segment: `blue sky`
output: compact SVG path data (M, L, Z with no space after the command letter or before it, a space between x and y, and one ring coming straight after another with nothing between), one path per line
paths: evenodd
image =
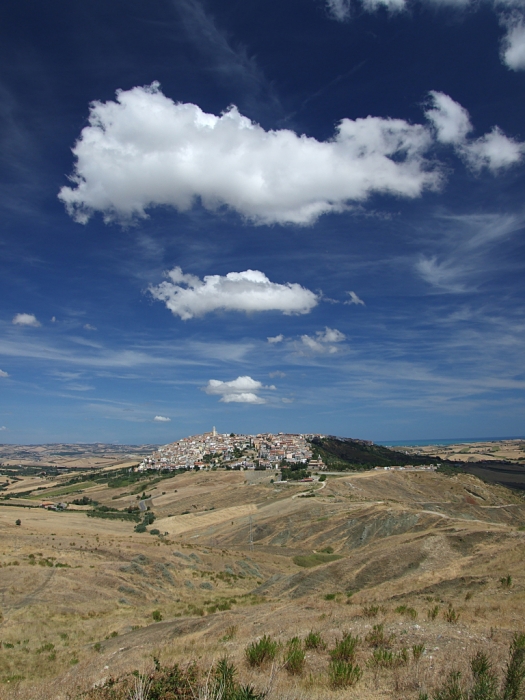
M321 432L377 440L523 435L525 394L524 232L525 136L525 5L517 0L476 2L432 0L174 0L40 3L6 0L2 10L0 53L0 205L1 209L0 440L7 443L72 442L164 443L203 430Z

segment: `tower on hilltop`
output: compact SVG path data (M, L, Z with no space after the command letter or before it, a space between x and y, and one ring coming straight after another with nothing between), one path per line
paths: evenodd
M217 434L215 426L213 426L212 435L215 437Z

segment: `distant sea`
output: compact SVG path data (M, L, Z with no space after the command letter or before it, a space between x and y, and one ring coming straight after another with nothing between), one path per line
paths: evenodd
M379 441L375 443L381 445L389 447L402 446L419 446L444 445L449 445L465 443L487 442L520 439L525 439L523 436L508 436L504 437L462 438L447 439L417 440Z

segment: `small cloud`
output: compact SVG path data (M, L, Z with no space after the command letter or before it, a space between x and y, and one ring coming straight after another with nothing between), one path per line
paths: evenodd
M52 323L56 323L57 321L56 317L54 316L52 316L51 321Z
M20 313L15 315L12 321L13 325L20 325L24 326L37 327L41 326L40 322L37 319L34 314Z
M6 426L1 426L0 429L0 431L5 431L7 429Z
M240 272L229 272L225 276L217 275L205 276L202 280L192 274L184 274L180 267L176 267L167 274L170 280L163 282L157 286L150 286L149 292L155 299L165 302L167 308L174 314L185 320L201 316L217 310L234 311L249 313L268 311L279 311L286 315L307 314L317 305L319 300L316 294L296 283L288 283L282 284L271 282L263 272L251 269Z
M336 329L325 327L325 331L317 331L315 337L307 335L302 335L301 338L302 344L312 352L322 354L326 353L331 354L337 353L338 349L334 344L343 342L346 338L345 335Z
M344 302L344 304L349 305L361 305L365 306L365 302L361 299L358 296L354 291L348 291L347 293L350 297L350 299Z
M294 401L294 399L290 399L290 398L283 397L282 400L283 403L288 404L293 403Z
M516 71L525 69L525 18L519 13L514 14L504 23L507 24L507 34L503 42L502 51L503 62L511 69Z
M267 401L256 393L262 389L275 388L273 387L264 387L261 382L255 380L248 376L241 376L236 379L228 382L211 379L203 390L210 395L217 395L221 396L220 401L225 403L236 402L240 403L263 404Z
M486 168L494 173L502 169L518 163L522 158L525 149L525 145L506 136L497 126L493 127L492 131L476 139L469 139L468 135L473 129L467 110L447 95L436 91L431 91L432 109L426 110L425 115L435 128L438 142L453 146L458 156L464 160L474 171L478 172Z
M96 327L91 325L92 324L87 323L85 324L84 324L83 328L90 331L96 331L97 329Z
M171 418L163 416L158 415L156 416L155 416L153 420L156 422L170 422L171 420Z
M269 373L268 377L269 376L271 378L283 378L287 375L283 372L281 371L276 371Z
M9 376L10 375L6 372L2 370L0 370L0 378L4 378Z
M285 339L283 334L279 334L279 335L272 337L267 337L267 339L268 343L272 344L276 344L281 342Z

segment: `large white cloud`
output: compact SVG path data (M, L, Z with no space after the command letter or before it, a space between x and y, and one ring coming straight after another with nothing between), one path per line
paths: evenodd
M204 390L207 394L221 396L220 401L226 403L236 402L240 403L261 404L266 403L266 400L257 394L262 388L273 389L276 387L264 387L262 383L253 379L249 376L240 376L236 379L231 381L210 380Z
M286 130L266 131L231 107L220 116L204 113L197 105L175 103L161 92L157 83L118 92L116 101L94 102L91 106L89 125L83 129L73 151L76 161L72 187L63 187L58 195L77 222L86 223L95 212L102 212L106 220L129 220L146 216L146 208L166 204L182 211L190 209L198 198L206 209L214 210L224 205L257 223L311 224L323 213L344 211L352 202L364 201L371 193L384 193L411 198L419 196L425 189L438 187L441 181L439 167L424 156L433 141L427 128L398 119L374 117L341 120L332 139L324 142Z
M524 150L524 145L506 136L498 127L494 127L492 131L477 139L469 139L468 134L473 130L467 110L447 95L433 90L430 94L432 102L432 108L428 109L425 114L435 127L438 139L441 143L453 145L457 152L474 170L478 171L485 167L494 172L506 167L513 165L521 160Z
M34 314L22 313L17 313L13 318L12 323L15 325L28 326L33 327L37 327L41 326L40 322L39 322Z
M241 272L230 272L224 276L216 275L205 276L203 280L193 275L183 273L180 267L176 267L168 273L169 280L149 288L149 292L157 299L165 302L168 309L185 320L221 309L247 312L280 311L287 315L308 313L318 304L318 295L296 283L279 284L271 282L264 273L256 270L248 270Z

